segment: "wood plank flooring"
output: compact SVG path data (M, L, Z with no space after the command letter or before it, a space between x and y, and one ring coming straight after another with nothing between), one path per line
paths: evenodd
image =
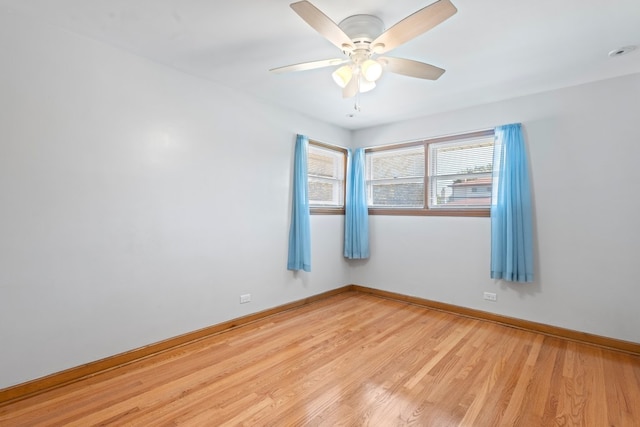
M162 426L167 425L204 426L364 426L640 426L640 357L568 341L354 292L346 292L185 346L0 408L0 426L79 426L102 425Z

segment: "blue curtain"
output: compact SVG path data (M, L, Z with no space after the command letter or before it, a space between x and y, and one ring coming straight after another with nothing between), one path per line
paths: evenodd
M528 163L521 124L511 124L496 128L493 168L493 190L491 210L491 278L515 282L533 282L533 250L531 200L528 170Z
M365 168L365 152L363 148L358 148L352 156L351 151L348 151L346 192L345 203L345 225L344 248L344 257L351 259L364 259L369 258L369 238L368 213Z
M288 270L303 270L309 272L311 271L310 218L308 195L307 153L308 141L308 137L301 135L297 135L294 158L293 190L292 201L292 211L289 238L288 265Z

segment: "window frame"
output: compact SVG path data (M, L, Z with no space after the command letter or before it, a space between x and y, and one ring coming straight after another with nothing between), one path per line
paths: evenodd
M429 145L436 143L451 142L495 136L495 129L484 130L434 138L411 142L400 143L366 148L364 153L372 153L420 146L424 147L425 174L424 175L424 207L408 207L404 208L398 207L369 207L368 211L370 215L388 215L411 216L441 216L464 217L490 217L490 207L476 208L462 208L449 209L442 207L429 208L430 187L429 182L429 167L430 163L429 152L430 154Z
M333 151L340 153L344 156L342 189L343 199L343 205L338 207L324 206L312 206L310 203L309 209L311 215L345 215L346 186L347 174L348 150L345 148L315 140L309 139L308 144L309 147L314 146L323 149ZM307 180L309 179L309 175L307 172Z

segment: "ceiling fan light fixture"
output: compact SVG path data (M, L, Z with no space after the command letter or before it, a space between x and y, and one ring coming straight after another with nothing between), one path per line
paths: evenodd
M344 65L336 70L332 73L332 77L336 84L341 88L345 88L353 76L353 71L350 65Z
M338 86L342 88L342 98L351 98L360 93L367 92L375 88L376 82L385 71L427 80L436 80L444 73L444 69L425 63L401 58L383 57L371 58L390 51L433 28L457 13L456 7L448 0L438 0L406 17L386 30L383 21L376 16L363 14L349 16L337 24L308 0L297 0L289 6L311 27L332 44L340 49L347 58L315 61L275 68L269 71L277 73L289 71L301 71L345 64L332 72L332 77ZM626 53L619 49L615 55Z
M362 63L361 68L361 72L364 78L365 79L370 82L374 82L378 80L381 76L382 72L382 65L378 62L372 59L368 59Z
M365 78L362 75L359 81L359 92L362 93L368 92L372 90L376 87L376 83L373 81L369 81Z

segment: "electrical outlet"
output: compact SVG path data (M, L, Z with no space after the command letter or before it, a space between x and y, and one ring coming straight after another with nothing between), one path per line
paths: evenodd
M497 301L497 294L495 293L488 292L484 292L484 299L490 301Z
M251 301L251 294L242 294L244 295L240 295L240 303L242 304L247 303Z

